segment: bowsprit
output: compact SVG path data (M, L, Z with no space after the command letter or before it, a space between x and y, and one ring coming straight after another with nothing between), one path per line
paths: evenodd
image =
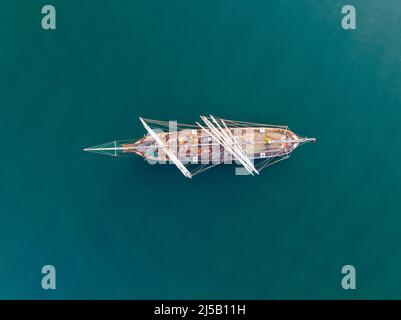
M242 166L242 174L254 175L270 165L289 158L290 154L300 145L317 140L314 138L300 137L289 129L288 126L262 124L222 119L210 115L209 117L201 116L203 124L196 122L197 125L183 124L172 121L162 121L140 118L140 120L148 134L142 138L134 140L116 141L84 149L86 151L115 156L140 155L150 163L158 163L162 164L173 163L186 177L191 178L196 175L220 164L230 164L234 161ZM169 128L168 132L164 132L161 128Z

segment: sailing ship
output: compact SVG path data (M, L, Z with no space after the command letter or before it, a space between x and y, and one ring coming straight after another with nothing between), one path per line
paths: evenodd
M315 138L302 137L297 135L286 126L255 123L223 119L212 115L208 116L201 116L202 124L197 121L195 125L178 123L173 121L163 121L139 118L147 133L144 137L137 139L114 141L84 149L84 151L99 153L114 156L121 156L138 155L152 163L170 163L175 164L185 177L190 178L220 164L236 162L242 166L247 174L253 175L258 174L265 168L280 161L287 159L296 148L303 144L316 141ZM162 130L168 128L167 132Z

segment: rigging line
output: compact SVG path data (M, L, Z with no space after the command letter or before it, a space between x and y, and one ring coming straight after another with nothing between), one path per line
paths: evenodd
M201 118L206 124L210 128L210 132L208 131L206 131L208 134L218 142L219 142L220 139L215 137L215 133L216 134L214 131L216 129L212 126L209 126L207 122L209 120L202 118L202 115ZM241 159L237 159L241 162L248 172L249 172L253 175L252 169L248 167L248 165ZM225 145L225 143L221 141L221 145L223 145L225 149L229 151L231 154L235 155L235 152L232 150L230 146ZM197 122L196 122L202 129L206 129L204 127ZM212 133L213 132L213 135ZM218 138L218 135L217 136Z
M223 146L231 153L236 156L236 157L240 162L247 170L249 172L253 175L253 169L250 167L248 165L237 153L230 145L227 145L227 144L218 131L213 125L206 117L202 116L201 117L201 118L205 123L214 133L218 138L217 137L217 141L220 141Z
M144 149L147 148L156 148L159 146L157 145L153 145L143 146L139 145L134 147L106 147L102 148L101 145L100 145L88 148L85 149L91 149L87 151L92 151L98 150L96 151L119 150L134 150L140 148ZM198 144L186 144L182 146L186 146L190 147L203 146L210 146L221 145L217 143L215 143L209 144L211 143L207 143L203 144L202 143ZM298 142L295 140L271 140L270 143L291 142ZM127 143L123 143L126 144L133 144L138 141L127 140ZM263 142L254 142L254 144L266 144ZM117 144L122 144L121 141L116 141ZM167 148L169 145L167 142L166 144ZM115 142L110 142L113 143Z
M274 154L259 163L258 164L258 169L260 170L262 170L266 167L263 165L268 164L275 159L275 158L280 157L279 154L279 153L283 151L281 150L278 151Z
M205 171L222 163L224 162L221 162L215 163L211 162L211 163L202 164L197 167L193 172L192 175L201 173ZM219 157L221 157L224 152L222 151L219 152Z
M221 145L218 143L207 144L202 144L202 143L200 144L185 144L180 146L184 146L193 147L199 146L198 147L206 146L210 146ZM284 142L293 143L299 143L295 140L271 140L268 144L272 144ZM266 144L265 142L255 142L252 144ZM152 145L148 146L144 146L144 148L147 147L152 147ZM230 143L234 145L237 143ZM167 144L166 144L167 146L169 145Z
M262 126L264 127L265 126L269 127L284 128L288 126L284 125L278 125L266 124L256 123L233 120L225 119L220 118L220 119L225 121L228 122L241 124L246 125Z
M246 164L247 162L248 166L251 170L256 172L256 171L253 166L250 162L248 158L244 155L242 153L240 149L236 143L229 138L229 137L224 131L219 124L213 117L214 116L210 116L211 118L216 124L220 130L218 130L216 129L218 134L220 135L223 140L231 146L231 143L233 143L232 149L235 151L235 154L237 158L243 160ZM211 122L210 125L212 125Z
M281 157L281 158L275 161L274 161L267 166L269 166L277 163L284 160L288 159L290 157L288 155Z
M287 126L283 125L275 125L271 124L253 123L249 122L237 121L228 120L230 122L235 124L239 124L245 126L249 125L253 127L255 126L268 127L280 128L284 128ZM226 119L222 119L226 121L227 121Z
M260 171L264 169L265 168L265 164L267 164L267 165L276 158L280 156L278 154L282 151L280 150L275 154L274 154L257 164L258 168Z
M157 135L146 123L142 118L139 118L145 128L160 146L165 153L169 156L169 158L178 168L186 177L191 178L192 176L191 174L178 158L177 158L175 154L168 149Z
M244 124L238 123L234 121L223 119L217 117L217 119L221 120L225 120L227 124L231 127L246 127L246 125ZM210 119L209 117L208 119Z
M259 171L262 171L268 163L272 161L273 158L269 158L261 162L257 165Z
M142 118L147 122L148 122L156 124L160 124L164 126L168 127L170 123L169 121L157 120L148 119ZM185 126L195 128L198 126L191 124L178 123L177 121L177 126Z
M241 155L243 159L255 173L259 174L259 173L254 166L250 161L248 157L238 145L235 141L234 139L230 139L230 138L226 132L222 129L220 125L211 114L210 116L211 118L216 124L220 129L220 131L226 138L230 143L232 141L234 145L234 147L237 151L239 155ZM227 128L228 132L232 135L231 131ZM224 120L223 123L224 125Z
M263 168L261 170L265 169L267 167L277 163L284 160L288 159L289 157L290 156L287 155L283 156L276 160L272 162L267 164L268 165L263 166Z
M253 163L252 163L247 155L242 148L242 147L237 146L239 150L243 156L244 158L257 174L259 174L258 170L255 168ZM224 120L220 119L222 120L220 120L227 130L232 139L233 143L236 143L235 138L232 133L230 129L228 129L224 121ZM212 115L211 117L214 119ZM245 139L246 141L246 138Z
M210 116L211 118L216 124L219 127L220 131L219 131L226 140L230 145L233 144L233 148L237 153L237 157L241 157L243 161L245 161L252 170L256 172L255 168L253 166L250 162L246 155L244 154L237 144L234 139L230 139L230 138L223 130L219 124L213 117L214 116ZM232 131L228 130L230 134L232 133L230 132Z
M258 168L261 172L266 166L270 165L269 164L273 159L274 158L270 158L262 162L258 165Z
M269 166L276 161L277 158L279 158L277 155L276 157L268 158L268 161L266 161L262 162L260 166L260 170L262 170Z
M210 166L208 166L200 170L196 171L193 173L192 174L193 176L204 172L220 164L214 164Z

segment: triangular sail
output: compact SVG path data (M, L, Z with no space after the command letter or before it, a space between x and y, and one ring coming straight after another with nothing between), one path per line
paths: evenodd
M117 154L117 150L116 141L111 141L113 142L110 142L95 146L83 149L84 151L96 153L106 155L112 156L116 156Z
M134 143L138 140L132 139L131 140L127 140L113 141L98 145L86 148L83 149L83 151L100 154L117 157L115 156L133 156L135 155L134 151L138 150L137 149L134 145Z

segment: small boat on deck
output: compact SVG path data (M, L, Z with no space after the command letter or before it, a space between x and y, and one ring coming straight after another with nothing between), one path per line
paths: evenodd
M308 142L315 142L315 138L300 137L290 130L287 126L271 125L229 120L211 116L201 116L202 124L197 122L193 125L178 123L174 121L162 121L140 118L140 120L148 134L142 138L135 140L115 141L84 149L86 151L116 156L138 155L152 163L173 163L186 177L190 178L202 172L220 164L229 164L236 162L241 165L247 173L252 175L257 174L266 167L283 160L288 159L291 153L299 146ZM162 128L169 129L163 132Z

